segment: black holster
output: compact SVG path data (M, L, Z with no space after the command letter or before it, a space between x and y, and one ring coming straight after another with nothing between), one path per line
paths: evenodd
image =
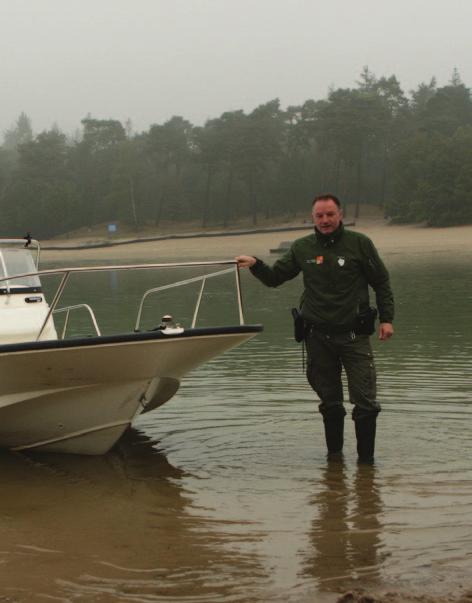
M303 317L297 308L292 308L291 311L294 323L294 337L296 342L301 342L305 339L306 325L305 321Z
M374 333L376 328L375 325L378 313L377 308L373 307L368 307L367 309L357 315L355 324L353 329L356 335L371 335Z

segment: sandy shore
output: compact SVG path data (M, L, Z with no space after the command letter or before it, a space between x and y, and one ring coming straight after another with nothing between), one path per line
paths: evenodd
M309 226L305 231L272 232L251 234L175 239L143 242L97 248L61 250L45 249L42 254L43 261L82 262L102 260L107 261L164 261L168 258L199 259L205 258L220 259L229 259L239 254L255 255L262 257L270 255L270 249L275 248L283 241L293 240L311 232ZM382 255L408 259L413 255L431 256L431 254L454 253L461 255L472 253L472 225L447 228L429 228L407 225L389 225L379 221L365 221L357 224L353 229L364 233L372 239ZM65 245L64 241L42 241L43 248ZM72 246L85 243L81 240L68 240L66 244ZM275 260L278 256L274 254L271 257Z

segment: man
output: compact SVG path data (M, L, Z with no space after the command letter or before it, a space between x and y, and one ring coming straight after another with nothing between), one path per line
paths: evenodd
M314 233L296 240L285 254L271 267L256 257L242 255L235 258L241 268L249 267L252 273L265 285L275 287L293 278L302 272L304 285L300 306L305 325L305 339L307 350L307 379L321 401L319 409L323 417L328 455L340 453L343 446L344 416L343 393L341 378L342 367L346 373L350 400L354 405L352 416L355 424L358 457L361 462L373 462L375 444L376 420L381 407L376 398L376 374L369 336L373 331L374 317L370 311L368 285L375 291L380 323L378 332L380 341L388 340L393 334L394 303L388 273L371 240L363 234L345 229L342 222L342 211L339 199L330 193L314 198L311 215L315 226Z

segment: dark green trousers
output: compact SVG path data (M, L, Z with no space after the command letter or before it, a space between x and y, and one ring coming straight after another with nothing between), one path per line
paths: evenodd
M350 332L330 335L320 333L312 329L306 336L307 360L307 377L311 386L321 400L319 409L322 414L329 413L334 407L343 405L342 369L346 375L350 401L355 405L357 415L377 413L381 410L376 398L376 370L369 335L356 335Z

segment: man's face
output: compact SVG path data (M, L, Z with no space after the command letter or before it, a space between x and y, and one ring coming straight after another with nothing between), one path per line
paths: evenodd
M330 199L331 200L324 200L316 201L313 207L312 212L313 221L317 229L324 234L330 234L337 229L342 219L342 210L340 210L334 201Z

